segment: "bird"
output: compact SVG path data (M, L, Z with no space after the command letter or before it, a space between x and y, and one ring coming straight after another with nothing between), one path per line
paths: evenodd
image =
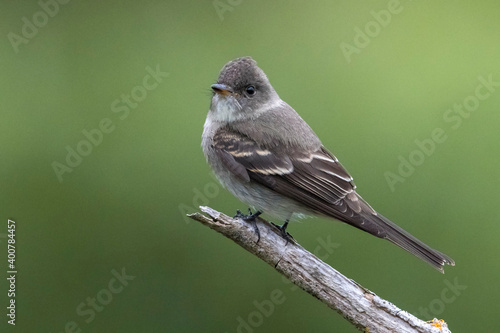
M256 213L245 215L238 211L237 215L251 221L263 212L284 221L283 226L277 226L284 238L288 238L287 226L291 219L313 216L326 217L343 222L377 237L387 240L423 260L442 273L444 264L454 266L456 262L448 256L430 247L376 211L358 194L352 177L333 154L326 148L312 129L293 108L281 99L256 61L248 56L231 60L223 66L215 84L211 85L213 95L202 133L202 149L206 159L220 183L238 199L256 209Z

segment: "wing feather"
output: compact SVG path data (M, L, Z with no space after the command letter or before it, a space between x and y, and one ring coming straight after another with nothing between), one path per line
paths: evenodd
M241 179L247 181L251 178L265 186L272 188L279 182L285 182L295 186L287 186L281 193L307 205L311 204L309 197L314 197L314 203L318 200L327 206L338 205L350 193L354 191L355 187L352 178L335 157L322 147L318 151L309 152L297 151L281 152L265 147L261 147L251 139L244 135L226 128L222 128L213 136L213 146L228 169ZM345 208L340 204L339 208L342 212ZM294 194L298 191L300 195Z
M454 261L442 253L431 248L374 210L356 193L353 179L333 155L322 147L313 152L296 151L290 148L281 147L284 151L278 151L269 147L262 147L246 136L228 128L223 128L218 131L213 138L213 147L224 164L235 176L247 182L254 181L294 200L310 210L335 218L378 237L387 239L397 245L429 263L437 269L443 272L442 265L447 264L454 265Z

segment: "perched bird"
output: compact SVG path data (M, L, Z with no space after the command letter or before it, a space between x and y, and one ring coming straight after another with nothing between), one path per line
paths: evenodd
M454 265L454 261L444 254L431 248L374 210L356 191L353 179L333 154L328 151L307 123L298 115L296 111L281 99L271 85L267 77L251 57L242 57L229 62L222 68L216 84L212 84L213 96L202 134L202 148L208 162L221 184L242 201L259 210L256 214L247 216L251 220L263 211L286 222L280 228L284 237L287 238L286 226L294 214L300 217L311 215L330 217L344 222L378 237L386 239L420 258L442 272L444 264Z

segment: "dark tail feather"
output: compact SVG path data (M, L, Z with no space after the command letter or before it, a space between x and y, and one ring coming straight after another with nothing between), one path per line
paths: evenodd
M428 263L442 273L444 273L443 266L446 264L453 266L455 265L454 260L439 251L433 249L415 237L380 214L362 214L365 219L365 224L358 227L378 237L386 239Z
M303 189L298 189L291 178L287 179L279 177L273 177L256 173L251 174L252 179L303 204L309 208L328 217L334 218L344 222L378 237L386 239L423 260L444 274L443 266L446 264L454 266L455 262L449 257L442 253L431 248L371 208L355 191L351 191L343 200L339 200L335 202L329 202Z

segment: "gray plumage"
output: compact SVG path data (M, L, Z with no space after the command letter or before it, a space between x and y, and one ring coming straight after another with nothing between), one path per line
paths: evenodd
M287 104L281 100L264 73L250 56L236 59L226 64L221 71L217 83L212 86L214 93L202 136L203 151L217 178L236 197L256 208L285 221L295 216L318 215L337 219L376 236L390 241L427 262L443 273L443 264L455 265L452 259L426 245L371 208L358 194L352 178L334 156L324 148L320 140L306 122Z

